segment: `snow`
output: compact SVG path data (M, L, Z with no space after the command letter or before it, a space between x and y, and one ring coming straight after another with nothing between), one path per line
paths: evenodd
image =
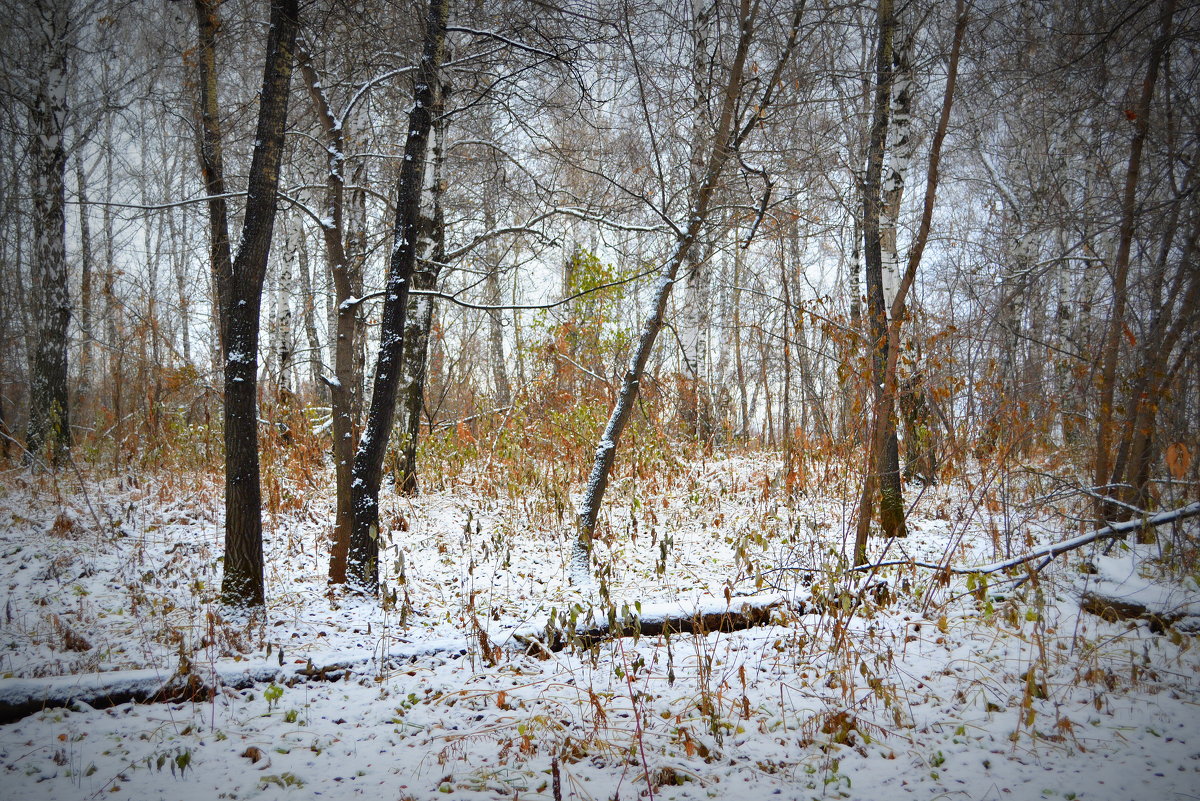
M597 564L608 566L594 585L568 586L573 527L537 510L537 498L482 492L485 467L415 499L381 496L381 579L395 599L390 605L325 588L333 477L282 488L292 502L264 519L268 613L236 621L218 600L222 550L221 487L202 475L166 474L96 480L9 472L0 486L0 568L5 596L0 635L0 703L78 698L97 689L148 696L185 670L220 690L195 702L55 706L0 727L5 796L24 799L125 798L147 799L276 798L550 799L552 762L556 758L565 798L716 798L1111 799L1188 797L1200 783L1200 653L1191 634L1081 614L1077 598L1086 590L1200 614L1200 585L1163 569L1196 534L1196 521L1160 531L1164 546L1102 541L1058 557L1035 579L1013 588L1022 572L940 580L924 569L884 567L871 576L845 576L837 560L852 538L835 480L790 500L769 490L783 473L777 458L753 454L681 465L657 484L616 473L594 547ZM1051 508L1025 512L1011 532L967 488L932 487L916 503L907 540L871 540L872 559L986 564L1071 538L1077 531ZM773 624L733 633L627 638L537 659L518 644L528 633L629 614L651 621L780 603ZM329 681L296 679L310 668L332 667ZM892 588L889 600L862 590L882 580Z

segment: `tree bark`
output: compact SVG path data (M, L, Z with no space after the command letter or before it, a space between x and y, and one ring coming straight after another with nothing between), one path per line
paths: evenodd
M885 329L887 352L881 383L875 388L881 403L894 414L897 377L896 366L900 329L903 319L903 307L908 293L911 288L929 236L940 173L941 150L948 128L952 108L961 48L969 18L965 0L956 2L956 23L947 73L946 87L940 114L930 150L926 184L921 220L908 255L907 265L890 310L891 319ZM854 565L865 564L871 494L871 472L868 468L861 501L854 553ZM876 415L872 433L868 440L870 453L880 453L885 444L886 431ZM881 0L881 30L885 10L891 15L890 0ZM881 57L877 63L887 65L889 61ZM879 131L872 130L872 140ZM880 107L877 97L877 112Z
M316 299L312 269L309 256L307 237L301 228L297 233L298 259L300 289L303 299L303 307L302 318L308 350L309 375L308 382L316 396L320 399L321 374L323 359L323 350L319 338L316 320Z
M399 177L392 253L386 283L380 335L381 339L374 378L371 404L363 437L353 462L351 490L352 524L348 558L348 577L364 591L374 594L379 586L379 510L378 499L383 463L395 411L399 372L403 362L403 343L410 283L415 268L420 222L420 206L428 143L443 54L449 0L430 0L423 52L415 82L415 101L409 119L404 158Z
M257 430L257 384L259 321L263 287L274 225L294 44L298 26L297 0L272 0L255 146L252 155L241 241L236 258L227 263L229 232L218 227L223 208L209 204L213 247L213 268L218 285L222 352L224 360L225 548L222 599L234 606L261 606L264 602L260 479ZM211 0L196 0L200 45L202 143L201 166L208 190L224 186L215 73L215 6Z
M1193 211L1193 219L1180 255L1176 274L1142 341L1136 370L1133 375L1126 404L1126 417L1111 476L1114 496L1125 504L1108 510L1106 516L1120 521L1132 518L1133 507L1148 508L1150 503L1149 484L1151 468L1155 453L1158 410L1168 392L1174 370L1171 363L1176 347L1188 331L1193 331L1200 313L1200 272L1193 267L1200 236L1200 214ZM1172 214L1162 250L1162 261L1165 262L1172 248L1177 218ZM1196 166L1194 162L1179 202L1194 189ZM1161 263L1158 269L1160 276L1166 269L1166 263Z
M417 454L427 375L428 349L434 311L432 298L426 295L410 295L405 328L404 352L399 405L400 422L398 427L404 440L399 445L396 485L397 492L412 496L420 490L417 472ZM418 259L413 278L413 289L431 291L436 288L442 264L446 261L445 230L442 204L443 178L442 174L444 125L442 115L447 89L443 87L435 99L432 154L430 159L433 175L430 187L431 213L422 218L422 233L418 248Z
M490 309L488 313L488 334L489 356L494 391L493 402L496 407L508 407L511 403L511 388L507 373L504 350L503 318L501 309ZM485 245L487 275L485 279L488 303L498 307L503 304L499 279L502 259L497 240L491 237ZM496 154L493 150L490 156L491 176L483 199L484 231L491 231L496 229L496 199L503 174L503 167L498 162Z
M1094 476L1096 485L1102 486L1109 480L1112 461L1113 408L1121 339L1126 326L1125 313L1128 297L1128 276L1137 209L1137 193L1143 149L1149 130L1151 107L1160 66L1170 40L1176 0L1163 0L1159 15L1160 34L1151 47L1146 75L1143 81L1134 119L1134 128L1122 197L1119 237L1113 265L1113 304L1103 348L1102 372L1100 382L1099 414ZM1103 525L1103 520L1115 510L1099 499L1095 508L1097 526Z
M802 6L798 6L792 21L790 38L778 65L750 120L739 129L734 125L738 102L742 96L742 78L753 33L753 12L750 0L742 0L739 17L739 39L726 84L723 89L722 105L701 179L691 192L687 226L681 232L672 254L662 267L645 322L625 373L610 417L594 453L593 465L577 515L576 533L569 566L571 583L584 584L590 579L591 548L599 511L615 459L616 449L632 412L644 369L663 323L667 302L681 266L696 243L700 231L708 216L710 203L728 159L752 129L771 102L771 92L785 63L789 61L798 31Z
M197 62L200 98L198 111L199 159L206 194L210 198L207 204L209 219L210 267L217 293L216 300L218 323L217 327L219 347L224 353L226 308L230 305L228 295L232 266L223 160L223 152L216 68L216 35L220 25L216 16L217 0L194 0L198 26Z
M94 291L93 287L94 267L93 247L86 178L83 162L82 143L77 143L75 158L75 174L77 190L80 239L80 282L79 325L81 336L77 408L86 405L84 413L91 417L94 407L91 397L92 393L93 347L94 334L92 330L93 322Z
M68 454L71 443L68 397L68 369L67 354L70 301L65 251L65 188L66 154L64 138L66 129L68 22L66 9L60 4L49 11L44 33L50 45L35 96L32 115L33 131L31 154L34 248L31 276L34 338L30 360L30 410L26 441L28 456L36 461L46 456L52 465Z
M906 534L894 410L894 405L888 404L884 384L889 353L887 333L888 318L883 283L883 246L880 221L883 209L882 178L891 104L893 76L893 43L895 20L891 0L880 0L877 9L879 35L876 52L874 108L863 187L863 228L872 393L873 397L872 421L867 443L867 466L864 477L864 487L860 502L855 551L855 562L865 558L866 535L871 521L876 485L880 493L880 526L885 537L902 536Z

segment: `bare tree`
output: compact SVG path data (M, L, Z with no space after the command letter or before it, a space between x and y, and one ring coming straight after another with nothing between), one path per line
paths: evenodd
M755 31L757 6L746 0L741 1L737 14L737 35L733 58L728 67L728 76L720 90L718 115L709 140L701 179L693 184L688 194L686 223L675 227L676 237L671 254L662 266L643 325L607 424L596 448L592 468L577 515L576 534L570 560L570 576L573 583L585 583L590 577L591 547L601 504L615 460L617 446L630 418L643 374L664 319L671 290L709 215L711 203L730 159L757 125L774 98L780 73L790 59L798 34L803 6L797 5L792 16L787 42L760 96L754 102L745 102L743 78L747 57ZM745 113L745 118L738 119L739 111Z
M34 254L31 276L31 305L34 336L30 358L30 413L25 447L30 457L39 458L45 448L51 462L57 462L70 449L71 437L68 399L67 346L71 311L65 245L65 196L68 57L74 10L68 1L44 4L32 12L36 16L34 34L41 50L31 114L30 168L32 175Z
M386 282L379 353L376 364L371 404L362 440L353 462L351 491L353 520L349 545L348 574L352 581L366 591L373 593L378 589L379 522L378 495L382 477L382 468L395 410L399 371L403 363L403 343L409 291L416 264L421 212L420 206L429 136L433 121L433 110L443 56L449 0L430 0L423 52L416 76L413 108L410 116L403 160L399 177L392 253Z
M195 0L199 31L201 112L203 124L202 168L210 194L210 221L214 251L213 269L217 277L222 354L224 358L225 526L225 554L222 595L228 604L260 607L264 602L260 477L259 473L257 393L258 347L262 294L274 226L294 47L298 26L297 0L272 0L255 145L251 163L242 233L236 257L228 259L228 232L218 227L224 212L222 193L212 191L224 186L215 66L216 5L210 0Z
M1149 130L1152 104L1161 64L1170 41L1176 0L1163 0L1160 7L1158 27L1160 32L1150 51L1147 68L1134 114L1135 129L1131 141L1122 197L1119 236L1113 267L1113 301L1103 347L1095 469L1095 481L1098 486L1104 486L1109 479L1113 460L1112 449L1114 406L1120 348L1126 326L1129 268L1136 221L1137 197L1143 151ZM1100 503L1097 508L1097 527L1103 526L1105 518L1113 511ZM1138 416L1136 412L1130 416L1133 420Z

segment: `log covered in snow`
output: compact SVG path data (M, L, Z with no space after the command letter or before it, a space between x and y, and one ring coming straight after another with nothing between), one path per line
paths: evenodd
M586 649L600 642L626 637L729 632L767 625L778 619L780 613L805 614L805 601L778 594L771 594L685 603L656 604L634 607L623 606L619 614L615 608L604 619L596 620L594 615L585 623L564 626L551 623L542 628L513 633L513 640L525 646L529 653L542 655L559 651L571 645Z

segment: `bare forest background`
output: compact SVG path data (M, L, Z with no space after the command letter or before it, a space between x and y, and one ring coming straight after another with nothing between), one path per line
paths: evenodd
M695 0L691 3L323 0L127 2L116 0L3 0L0 65L0 453L9 464L136 478L157 470L226 476L224 595L228 603L262 605L262 518L301 504L309 487L337 484L337 515L328 521L330 580L379 592L380 493L418 493L478 471L489 492L530 498L571 533L575 582L605 575L592 559L592 538L623 536L605 527L602 500L610 476L646 477L684 456L755 448L782 454L782 471L762 489L799 502L812 487L839 487L854 520L853 562L864 561L868 534L904 535L906 506L929 485L972 477L999 484L1035 470L1083 501L1083 529L1194 501L1200 481L1200 302L1198 168L1200 161L1200 6L1187 2L1010 2Z

